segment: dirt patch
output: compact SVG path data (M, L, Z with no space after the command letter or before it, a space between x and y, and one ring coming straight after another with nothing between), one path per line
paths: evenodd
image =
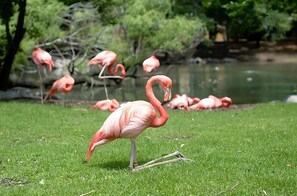
M20 179L10 178L2 178L4 179L0 179L0 186L22 186L29 183L29 181Z

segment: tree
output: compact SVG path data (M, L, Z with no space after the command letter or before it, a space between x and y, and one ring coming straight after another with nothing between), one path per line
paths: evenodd
M9 77L13 62L14 58L18 51L20 46L20 44L25 34L26 30L24 26L25 15L26 11L26 5L27 1L25 0L17 0L13 1L7 0L2 0L0 3L0 15L5 25L6 39L7 42L5 43L4 48L7 50L3 51L2 50L4 57L3 59L1 54L0 65L0 90L7 90L9 86ZM11 18L13 15L13 7L16 3L18 6L18 17L16 27L15 25L14 35L12 35L12 31L10 28L10 24Z
M125 63L129 66L139 62L157 51L169 51L177 53L180 52L189 47L194 43L197 44L202 40L206 29L204 21L196 16L191 17L181 16L173 12L173 1L169 0L127 0L123 1L119 0L113 0L111 3L112 7L107 7L109 16L109 18L113 18L113 23L109 23L109 27L110 31L106 34L100 34L101 37L109 38L105 46L106 48L117 51L121 59L125 59ZM102 2L94 0L95 3ZM100 40L99 36L97 40Z

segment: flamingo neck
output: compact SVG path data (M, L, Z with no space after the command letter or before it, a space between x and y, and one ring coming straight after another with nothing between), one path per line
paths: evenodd
M114 70L112 69L112 65L108 66L108 71L111 75L115 75L118 71L119 67L121 70L121 76L124 77L125 77L126 72L125 74L125 69L123 65L121 64L117 64Z
M158 78L154 78L156 79L149 80L146 86L146 94L151 104L156 108L160 115L160 117L155 117L151 125L151 127L158 127L164 125L168 119L168 114L166 110L162 106L160 102L155 96L153 92L153 91L152 87L155 82L161 82Z

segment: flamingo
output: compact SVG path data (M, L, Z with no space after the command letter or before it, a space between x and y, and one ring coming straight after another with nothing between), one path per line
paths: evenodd
M167 107L169 107L171 109L177 109L186 110L190 110L188 106L188 102L186 98L185 100L185 97L181 96L178 94L176 94L173 98L167 105Z
M102 67L98 77L101 79L103 79L106 97L106 99L110 99L108 97L108 92L106 87L106 83L105 79L110 78L118 78L122 79L124 78L126 74L124 66L121 64L117 64L114 70L112 67L115 63L117 58L117 54L116 53L112 51L106 50L107 51L103 51L98 54L87 63L88 66L97 64ZM104 75L104 71L106 68L107 66L107 70L110 75L111 76L106 76ZM114 76L118 71L119 67L121 70L121 76Z
M100 129L96 133L91 140L86 155L85 160L87 163L90 159L95 148L102 145L119 138L126 138L131 140L130 168L133 171L139 170L145 168L176 161L186 159L183 155L178 152L173 153L152 161L137 167L136 146L135 141L138 135L140 135L146 128L151 127L159 127L164 125L168 119L168 115L166 111L162 106L159 100L154 95L152 87L154 83L160 83L164 92L164 101L170 100L171 96L171 91L172 83L171 79L166 76L162 75L157 75L152 77L147 81L146 88L146 94L151 103L140 100L126 103L113 112L109 116L105 121ZM174 159L156 163L158 161L164 158L170 157L175 156L178 158ZM156 108L160 115L158 116L155 110Z
M207 96L209 97L203 99L198 103L191 106L190 107L191 110L209 109L213 109L223 107L230 107L228 106L232 104L232 102L231 98L228 97L218 98L212 95Z
M228 97L223 97L222 99L221 97L222 105L221 107L229 107L232 103L232 99Z
M40 80L40 86L41 102L43 105L43 98L42 83L42 79L40 69L43 65L44 66L48 65L48 67L51 72L54 66L51 55L49 53L42 49L37 47L36 46L33 50L32 55L33 61L36 65L37 67Z
M55 81L52 86L50 90L49 90L47 95L44 99L44 101L48 99L47 98L55 94L60 92L61 93L69 93L72 89L75 82L75 81L70 75L66 75L61 78Z
M160 62L159 61L156 57L156 55L155 57L154 55L150 57L145 60L144 60L143 64L143 68L146 73L150 73L154 71L160 66Z
M200 102L200 99L197 97L193 97L193 98L187 95L188 94L183 94L181 97L186 100L187 100L188 104L188 106L191 106L195 104Z
M96 109L107 111L113 112L114 111L118 108L119 108L120 105L119 102L115 99L108 100L110 99L106 100L103 100L95 102L97 103L91 108Z

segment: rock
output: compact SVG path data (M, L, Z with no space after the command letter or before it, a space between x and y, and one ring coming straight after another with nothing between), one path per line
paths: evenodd
M11 89L10 89L7 91L0 91L0 100L6 100L17 99L24 98L35 99L39 99L41 98L37 96L28 88L19 87L15 87Z
M297 95L290 95L286 97L284 101L287 102L293 103L297 103Z

